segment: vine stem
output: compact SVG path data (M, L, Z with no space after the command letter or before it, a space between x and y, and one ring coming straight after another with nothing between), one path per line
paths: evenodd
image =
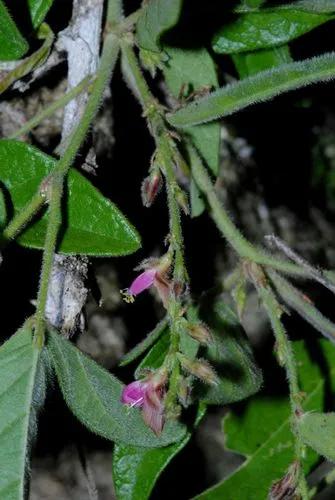
M297 419L302 412L301 401L301 392L299 387L297 367L291 344L281 320L282 310L273 292L269 286L265 286L254 280L257 291L268 316L276 339L278 356L280 362L285 368L288 381L292 414L292 429L294 437L295 453L295 458L299 464L299 468L298 491L301 495L302 500L309 500L308 488L301 463L305 450L305 446L300 437L297 427Z
M174 261L173 278L175 283L182 286L188 281L188 277L184 260L183 243L180 209L176 196L177 183L174 170L174 154L173 145L162 115L162 109L151 93L144 77L133 49L127 41L121 42L123 72L130 87L141 104L151 132L156 144L156 160L163 172L165 177L169 215L170 244L174 252ZM168 313L170 328L170 347L166 358L171 372L169 388L166 398L166 407L168 414L173 415L176 409L176 400L179 387L180 373L180 364L176 354L179 350L180 335L178 328L178 320L180 316L181 305L175 297L171 295L168 306Z
M26 134L32 130L44 120L49 117L53 115L57 110L62 108L74 98L84 91L88 86L90 82L91 78L87 77L81 81L78 85L65 94L59 99L54 102L49 106L44 109L38 114L29 120L20 128L13 133L8 139L14 139Z
M160 106L151 93L144 77L133 49L128 42L122 41L121 46L123 57L122 61L125 77L134 94L138 99L143 107L144 115L148 121L150 129L155 141L157 149L157 162L162 166L166 181L171 242L173 248L175 252L174 273L174 279L183 282L187 280L187 274L184 261L183 244L180 210L176 197L175 189L177 185L174 171L173 160L173 147L170 140L169 133L161 114L161 110Z
M56 247L58 234L61 223L61 203L65 178L79 149L82 144L89 129L91 123L95 116L102 98L103 92L109 81L116 63L119 50L119 43L117 37L111 32L106 35L102 53L99 68L97 72L95 81L80 123L70 136L67 147L62 157L58 162L50 178L49 201L49 216L43 255L43 259L37 303L35 327L35 340L37 345L41 348L44 343L45 327L45 310L47 298L48 287L52 269L53 259Z
M4 230L2 236L1 247L5 246L8 241L15 239L22 230L29 222L39 211L46 201L45 198L40 191L35 194L22 210L14 217Z
M205 195L211 210L211 215L219 230L237 253L243 259L247 259L262 265L266 265L288 274L297 276L308 277L306 271L300 266L282 259L278 259L267 253L262 249L251 244L240 232L230 218L223 205L216 194L214 186L200 157L194 147L189 146L188 149L192 167L192 174L196 183L200 189Z

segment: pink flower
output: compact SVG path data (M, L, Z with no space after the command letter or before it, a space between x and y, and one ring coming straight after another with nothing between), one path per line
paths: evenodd
M165 392L164 387L166 380L166 374L162 372L156 372L155 374L151 374L145 379L139 381L135 381L124 387L121 398L121 402L132 407L138 407L142 408L142 416L144 421L153 431L157 435L161 434L164 424L164 401Z
M135 278L128 290L129 294L133 296L136 296L145 290L151 287L154 283L157 272L158 271L154 268L150 269L148 269Z
M167 272L170 266L170 256L166 255L159 259L149 259L140 265L138 269L145 269L142 273L137 276L128 289L121 291L126 302L130 303L134 302L135 297L152 286L155 286L156 289L165 307L166 307L170 291L170 284L167 278Z

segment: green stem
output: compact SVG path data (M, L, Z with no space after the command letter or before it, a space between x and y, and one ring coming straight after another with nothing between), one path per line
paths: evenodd
M300 266L284 260L276 258L267 253L262 249L256 247L249 242L240 232L230 218L216 193L213 185L205 167L201 159L193 147L189 146L188 150L190 156L192 167L192 173L195 180L200 189L205 195L211 210L211 215L218 228L236 252L242 259L246 259L264 265L272 267L285 273L300 276L306 276L305 272Z
M301 462L304 455L305 447L297 430L297 420L302 411L301 404L301 392L299 386L297 368L295 359L292 347L280 318L282 311L272 291L269 287L260 285L255 283L259 296L263 304L269 318L276 340L279 357L285 368L289 386L291 407L292 409L292 429L295 439L295 457L300 465L298 487L302 500L308 500L309 496L308 489Z
M157 161L161 162L166 180L170 227L171 243L175 253L174 279L183 283L187 280L187 274L184 261L183 244L180 210L175 194L176 179L173 167L173 154L172 147L169 140L168 132L161 114L161 110L150 90L143 75L137 59L132 47L126 42L121 42L121 46L123 58L123 69L126 77L135 95L138 99L142 106L150 127L150 130L155 140L157 149Z
M75 87L59 99L54 102L49 106L44 109L38 114L29 120L20 128L11 135L8 139L14 139L24 135L29 132L47 118L53 115L57 110L62 108L74 98L86 89L92 77L86 77Z
M30 221L39 211L42 207L45 202L45 198L41 194L39 191L34 196L28 203L11 221L4 230L2 236L2 244L6 244L10 240L14 240L18 235Z
M123 12L122 1L120 0L109 0L107 10L106 18L106 22L107 28L112 24L117 24L121 22L123 18Z
M188 278L184 261L182 228L181 223L180 208L176 198L176 190L177 182L174 170L173 159L173 147L162 116L162 110L152 94L143 75L132 47L126 42L121 42L123 71L130 87L141 104L156 144L156 160L162 169L165 176L169 213L169 224L171 243L174 253L174 266L173 277L175 282L183 285ZM168 309L170 328L170 348L165 360L169 367L170 372L169 389L166 398L166 413L171 416L175 415L179 407L176 403L178 394L180 379L180 364L176 355L179 350L180 336L177 324L181 314L181 308L177 298L172 295L169 300Z
M175 191L176 181L171 158L171 154L169 144L167 138L163 137L160 142L162 157L162 162L164 165L164 171L166 179L169 216L170 225L171 243L175 252L174 272L174 276L175 281L183 283L188 280L188 277L184 260L184 249L180 209L179 205L176 199Z
M95 116L102 98L104 90L108 83L116 63L119 49L118 41L113 33L109 33L105 39L99 67L95 81L80 123L70 136L69 141L63 156L58 162L50 178L50 195L48 223L43 256L43 260L37 306L35 336L35 340L38 346L42 347L44 342L45 324L44 316L49 282L52 269L53 257L55 252L58 234L61 223L61 202L62 198L64 181L78 150L82 144L89 129L91 123Z
M58 178L53 178L50 190L51 194L50 198L48 223L44 247L42 268L39 288L37 300L37 305L35 319L35 339L37 347L41 349L44 345L45 325L44 317L47 300L50 275L52 270L54 254L56 246L59 229L61 225L61 205L63 186L63 179L61 176Z

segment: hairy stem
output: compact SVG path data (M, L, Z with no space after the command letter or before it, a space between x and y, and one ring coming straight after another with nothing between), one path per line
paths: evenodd
M175 255L174 278L183 283L187 278L187 273L185 269L183 250L183 239L180 215L180 209L175 194L175 188L177 184L173 166L173 155L172 144L170 143L168 131L162 117L159 105L151 93L141 70L134 52L130 44L122 41L121 45L123 57L123 67L125 76L135 95L141 103L145 115L149 124L150 130L155 140L157 149L157 161L162 164L166 182L169 213L171 243L174 250Z
M270 321L276 339L278 356L281 362L285 368L289 386L290 400L292 411L292 429L295 439L295 458L300 465L298 485L298 489L301 496L302 500L309 500L308 488L301 464L301 461L304 455L305 447L297 430L297 420L302 411L301 404L301 392L299 387L298 378L297 367L292 347L280 318L282 311L270 287L266 286L261 286L255 283L259 295Z
M51 116L59 109L63 107L88 87L90 80L89 76L88 78L83 79L81 83L72 89L59 99L54 102L49 106L44 109L38 114L29 120L20 128L11 135L8 139L14 139L24 135L29 132L42 122L42 121Z
M53 258L55 252L58 234L61 222L60 213L64 181L78 150L82 144L89 129L90 125L96 114L105 88L109 81L116 62L119 49L118 41L113 33L109 33L106 37L102 53L100 64L93 87L80 123L70 136L67 147L62 157L57 164L52 174L50 181L51 187L48 224L44 250L39 292L38 295L36 321L35 338L37 344L40 348L44 343L45 324L44 316L47 297L48 286L51 274Z
M3 246L10 240L14 240L24 228L31 220L40 210L45 202L45 199L40 192L37 192L31 200L27 204L11 221L4 230L2 236L2 242L1 246Z
M165 176L169 214L170 243L174 253L174 264L173 277L175 282L183 286L188 279L184 261L183 246L183 238L179 205L176 198L177 181L174 170L174 156L173 145L163 119L161 109L151 92L142 73L133 49L126 41L121 44L123 59L123 70L126 80L141 104L151 132L155 140L156 146L156 160L162 169ZM179 350L180 335L177 324L181 313L179 301L171 294L168 306L168 312L170 327L170 349L165 361L169 360L170 378L169 389L166 398L166 411L170 416L176 413L178 407L176 403L180 377L180 365L176 355Z
M43 348L45 330L44 321L45 309L47 300L49 281L52 269L54 253L57 241L58 232L61 225L61 205L63 186L63 180L62 175L53 179L50 189L51 194L50 197L48 222L44 247L43 256L42 268L40 280L40 284L38 293L35 320L35 339L38 348Z
M190 155L192 167L192 174L199 188L205 195L211 210L211 215L218 228L223 235L239 256L243 259L247 259L260 264L268 266L288 274L300 276L306 276L306 272L299 266L293 263L273 257L262 249L251 244L240 232L230 218L221 202L216 194L215 189L204 165L200 157L194 148L190 146L188 149Z

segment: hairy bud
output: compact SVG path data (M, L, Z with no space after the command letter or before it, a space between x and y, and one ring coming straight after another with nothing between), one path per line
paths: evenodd
M217 385L218 381L217 375L214 370L207 361L203 360L190 360L185 356L179 353L178 357L184 370L188 372L192 375L200 379L204 382L211 385Z
M145 207L150 207L154 201L160 190L162 186L162 178L160 173L158 169L155 169L149 176L145 178L142 184L141 190L142 202Z
M195 323L197 324L188 323L187 327L187 331L189 335L200 343L206 345L210 343L212 339L211 334L207 326L202 323Z
M187 196L183 190L179 189L177 190L176 197L177 201L180 207L186 216L188 216L190 213L189 205L188 201Z
M269 500L299 500L300 496L297 496L297 487L299 472L300 467L299 462L295 461L290 467L287 472L285 476L276 482L272 484L269 494Z

